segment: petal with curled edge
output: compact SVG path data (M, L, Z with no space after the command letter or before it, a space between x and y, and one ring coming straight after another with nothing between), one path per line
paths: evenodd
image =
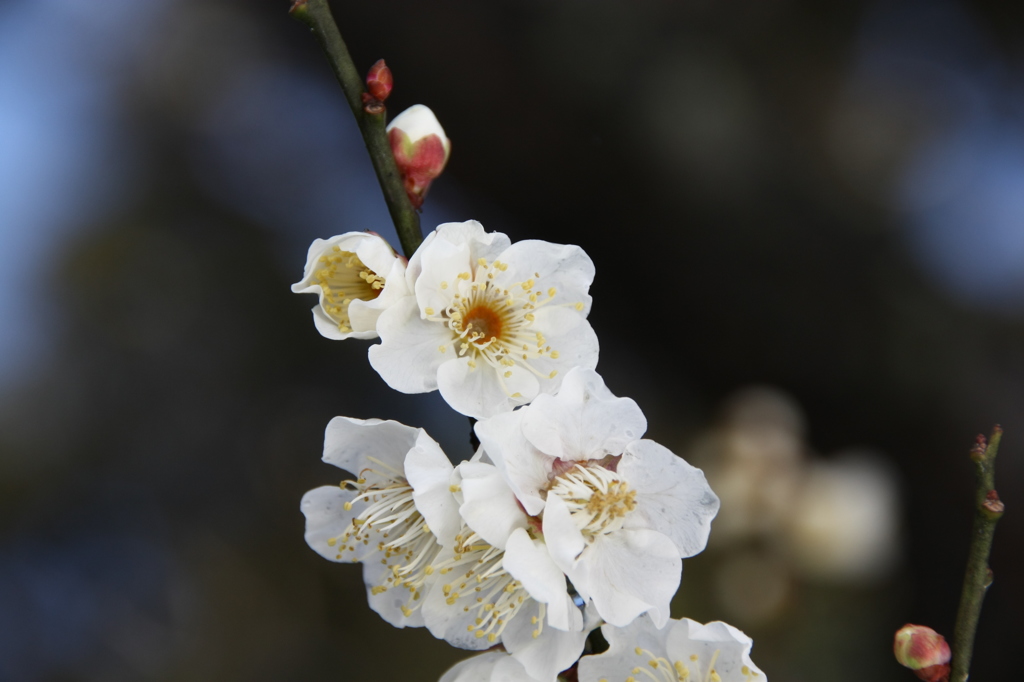
M635 509L626 520L625 528L650 528L668 536L676 546L681 557L692 557L705 549L712 523L721 503L708 484L702 471L692 466L663 446L653 441L644 439L630 444L618 465L618 471L637 492Z
M396 421L373 419L365 420L346 417L335 417L329 423L325 431L323 461L350 472L358 476L360 471L366 468L378 468L382 465L404 479L404 464L406 455L413 446L422 430L407 426ZM370 457L377 461L371 463Z
M543 491L548 486L553 458L537 450L524 437L521 423L524 411L518 410L497 415L477 423L474 429L485 451L508 481L511 488L529 515L536 516L544 509L545 501Z
M608 390L599 374L592 370L577 368L568 372L557 395L541 395L524 413L522 421L523 433L533 446L546 454L568 461L579 461L621 455L629 443L639 438L646 431L647 421L638 405L630 398L618 398Z

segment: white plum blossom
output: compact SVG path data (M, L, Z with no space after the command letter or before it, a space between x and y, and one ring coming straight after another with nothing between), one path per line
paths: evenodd
M451 485L463 522L453 545L435 559L431 569L436 578L422 608L425 624L433 634L460 648L480 650L502 643L531 678L553 682L558 673L572 665L582 652L587 634L597 623L584 623L583 614L568 593L565 575L553 562L529 517L523 512L500 472L479 453L473 460L458 465Z
M578 668L580 682L725 682L767 682L766 676L754 665L749 656L753 641L741 631L725 623L717 621L704 625L688 619L672 620L661 630L645 614L626 627L602 626L602 633L611 647L600 655L586 656L581 659Z
M430 234L411 258L406 272L407 286L413 293L383 311L376 325L382 342L369 348L370 363L391 387L407 394L438 390L453 409L478 419L509 411L532 400L539 394L557 392L565 372L574 367L595 368L598 357L598 340L586 318L592 304L588 291L594 275L594 264L580 247L533 240L511 243L506 234L486 232L477 221L443 224Z
M502 472L528 515L541 516L543 541L556 565L565 573L582 599L592 602L600 618L622 627L647 611L659 626L669 618L669 602L680 584L681 559L703 551L719 502L700 471L652 440L640 440L647 422L634 400L614 397L594 370L577 368L567 374L557 395L541 395L529 406L478 422L475 429L487 454Z
M405 262L381 236L370 232L349 232L326 240L316 239L310 246L302 280L291 286L294 293L317 293L320 301L312 310L316 328L325 337L337 340L351 338L370 339L377 338L376 324L381 312L408 293L405 278Z
M506 653L498 651L493 651L478 655L457 663L440 678L439 682L547 682L544 679L530 676L519 662L513 657Z
M398 628L423 626L422 603L429 586L430 566L445 545L451 544L459 526L458 511L448 486L453 467L441 448L421 429L415 429L393 421L365 420L337 417L327 425L323 460L356 475L338 485L317 488L305 493L300 506L306 520L305 538L310 547L329 561L362 563L370 606L387 621Z

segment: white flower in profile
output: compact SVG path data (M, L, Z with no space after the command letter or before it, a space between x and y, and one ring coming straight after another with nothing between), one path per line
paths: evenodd
M443 224L430 234L410 260L406 280L414 295L397 302L382 314L376 326L382 342L369 348L370 363L391 387L407 394L438 390L453 409L471 417L483 418L513 409L534 399L538 394L556 392L566 371L577 366L595 368L598 356L598 340L586 318L592 301L587 292L594 276L594 264L580 247L528 239L514 244L502 233L486 233L477 221Z
M558 673L572 665L582 652L587 634L583 614L568 593L565 575L553 562L529 517L523 512L500 472L483 458L482 450L473 460L458 465L450 486L458 502L462 525L453 545L435 559L431 571L438 577L430 589L422 609L425 623L431 633L457 647L478 650L502 644L531 678L553 682ZM587 622L591 630L597 624Z
M583 599L592 602L601 618L620 627L647 611L659 626L669 618L669 602L680 584L681 559L703 551L719 502L701 472L654 441L638 439L646 429L646 420L634 401L613 396L595 371L576 368L567 374L557 395L541 395L529 406L479 422L475 429L486 452L503 473L528 515L542 515L543 540L556 565L564 572Z
M439 682L548 682L544 679L530 676L519 662L509 654L499 651L493 651L478 655L457 663L440 678Z
M430 566L444 545L451 545L459 525L457 507L448 487L453 467L437 443L424 432L393 421L365 420L337 417L329 423L325 435L324 461L355 474L355 479L342 481L341 485L316 488L304 494L300 507L306 519L305 538L310 547L329 561L362 563L370 606L388 622L397 627L415 627L424 625L420 608L429 585Z
M602 633L611 646L602 654L582 657L578 669L580 682L734 682L767 682L766 676L754 665L749 656L753 641L741 631L725 623L717 621L704 625L688 619L669 621L666 627L659 630L648 616L642 616L626 627L602 626Z
M326 240L316 239L309 247L303 279L291 286L293 293L317 293L320 301L312 310L316 328L325 337L337 340L352 338L368 339L377 338L376 323L382 311L408 293L405 278L405 262L381 236L370 232L349 232Z

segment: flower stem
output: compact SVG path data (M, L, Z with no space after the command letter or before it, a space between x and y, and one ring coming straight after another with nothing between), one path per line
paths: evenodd
M977 626L985 593L992 580L992 574L988 564L996 523L1003 513L1003 505L994 489L994 462L1002 435L1002 429L996 425L987 444L983 436L979 436L977 445L971 450L971 458L976 464L976 506L968 559L952 643L951 682L967 682Z
M382 189L404 253L409 258L423 240L418 214L408 198L392 152L385 128L385 112L371 113L364 109L362 95L365 90L363 80L354 63L331 13L327 0L296 0L289 11L292 16L307 24L325 52L358 124Z

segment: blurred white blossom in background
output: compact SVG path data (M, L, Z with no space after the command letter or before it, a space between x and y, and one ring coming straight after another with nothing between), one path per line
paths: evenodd
M849 450L824 459L815 456L806 442L806 420L798 405L785 394L770 387L743 389L728 400L719 423L699 437L687 459L702 467L723 503L709 545L720 557L721 565L715 576L716 594L729 618L748 623L765 621L781 615L800 581L816 581L854 586L870 584L887 576L898 563L899 495L894 472L879 455L866 451Z

